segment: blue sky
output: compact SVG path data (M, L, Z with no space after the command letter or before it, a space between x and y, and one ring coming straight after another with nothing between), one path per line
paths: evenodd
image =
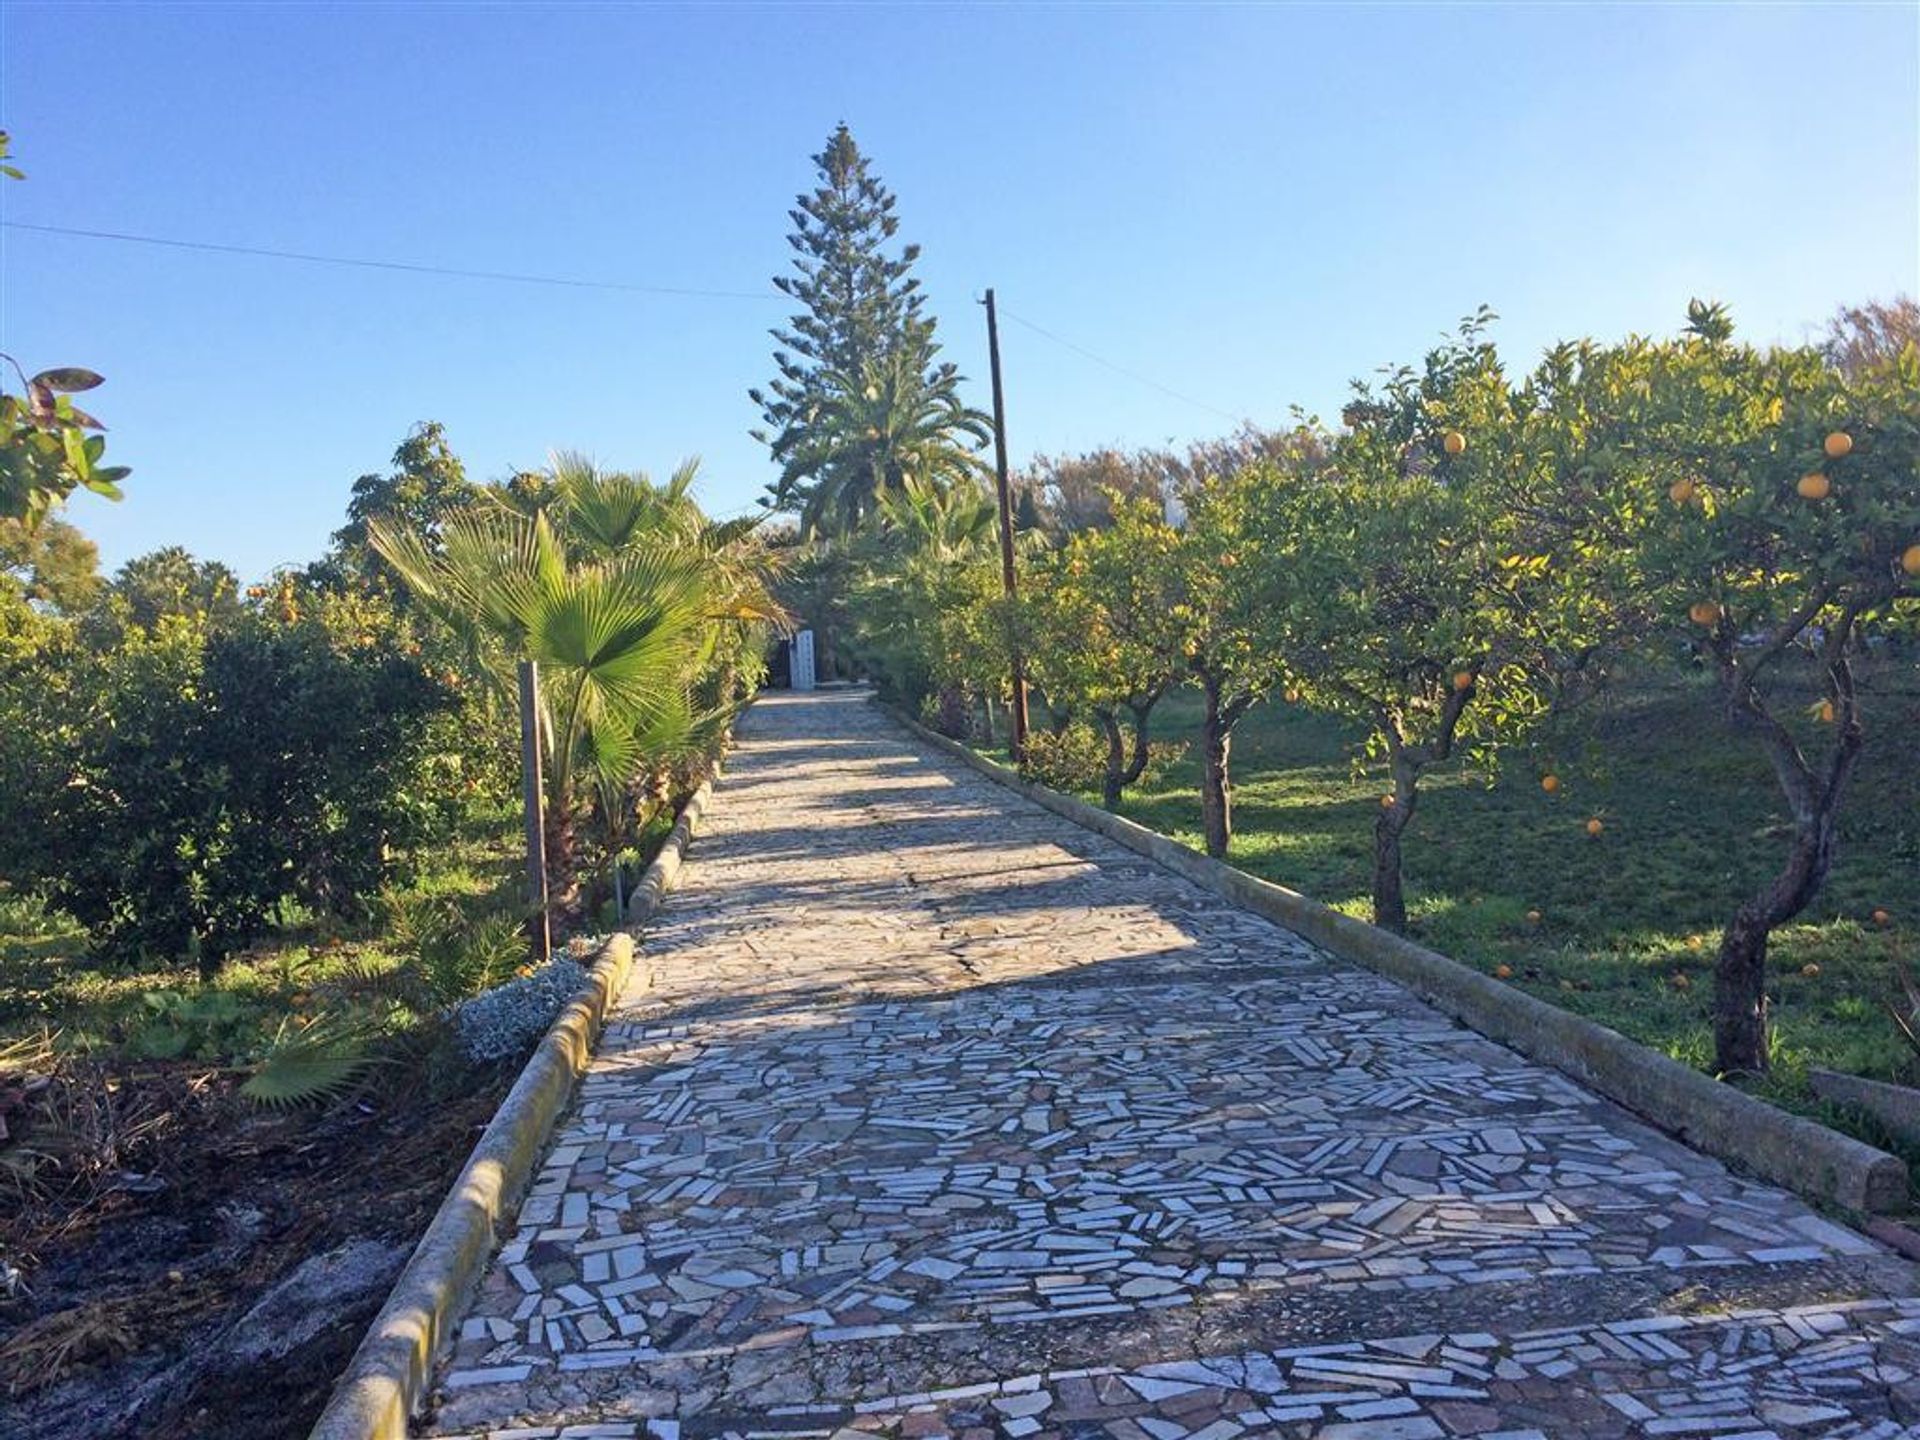
M1352 376L1417 355L1462 314L1486 301L1515 363L1559 336L1673 330L1694 294L1726 300L1751 338L1804 339L1841 303L1920 290L1920 6L821 6L52 4L0 2L0 114L29 182L0 187L0 219L468 268L753 292L786 263L786 212L828 130L844 118L895 192L948 348L987 403L981 289L995 285L1003 308L1201 405L1123 377L1007 319L1002 333L1012 453L1185 440L1230 428L1222 414L1280 423L1293 403L1331 415ZM476 478L496 477L562 446L660 474L690 452L705 456L704 501L720 514L749 508L770 477L745 391L766 378L778 301L627 294L312 266L0 230L0 346L32 366L83 363L108 375L93 407L111 424L110 456L136 469L120 506L84 497L69 511L112 563L172 542L252 576L320 553L358 473L379 468L414 421L439 418Z

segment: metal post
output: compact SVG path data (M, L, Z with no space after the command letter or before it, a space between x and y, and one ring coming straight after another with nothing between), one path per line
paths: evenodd
M994 429L996 485L1004 592L1010 606L1017 592L1014 552L1014 529L1005 433L1003 394L994 289L986 289L984 302L987 313ZM1012 633L1010 615L1012 756L1017 761L1024 761L1028 731L1028 709L1023 658L1016 638Z
M529 889L529 929L535 964L545 964L552 954L544 826L544 792L540 738L538 676L534 662L522 660L518 665L519 700L523 775L523 803Z

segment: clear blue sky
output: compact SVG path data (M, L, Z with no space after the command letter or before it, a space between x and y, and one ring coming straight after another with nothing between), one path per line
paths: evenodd
M1005 309L1219 411L1279 423L1293 403L1330 415L1352 376L1419 353L1479 302L1501 311L1500 339L1517 362L1558 336L1673 330L1693 294L1726 300L1749 337L1803 339L1841 303L1920 289L1920 7L1901 5L1096 7L80 4L0 3L0 115L30 180L0 188L1 219L461 267L754 292L786 263L786 212L828 130L844 118L895 192L949 350L987 402L980 290L994 284ZM96 398L116 461L136 467L123 505L83 497L70 511L111 563L174 542L254 575L319 554L358 473L379 468L415 420L439 418L476 478L496 477L562 446L656 473L700 452L710 510L745 510L770 478L745 390L766 378L777 302L605 293L329 268L0 231L0 345L30 365L85 364L109 376ZM1184 439L1228 429L1228 421L1003 324L1013 454Z

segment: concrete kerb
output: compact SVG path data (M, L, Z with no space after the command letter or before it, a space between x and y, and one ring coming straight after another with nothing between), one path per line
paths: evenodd
M674 883L699 820L711 799L711 779L687 802L666 842L643 876L627 912L627 930L609 936L590 967L588 987L555 1019L482 1135L357 1350L310 1435L310 1440L405 1440L412 1412L426 1393L436 1355L519 1205L550 1133L589 1062L607 1015L624 991L637 957L631 931L651 919ZM640 988L653 984L651 969L642 968Z
M1248 874L1080 799L1051 790L923 725L892 706L882 706L916 738L1046 808L1150 858L1179 875L1287 927L1330 952L1387 975L1445 1013L1532 1059L1547 1064L1694 1146L1772 1183L1858 1214L1886 1214L1906 1209L1909 1187L1907 1168L1897 1157L1745 1094L1626 1038L1610 1028L1559 1009L1465 965L1287 889Z

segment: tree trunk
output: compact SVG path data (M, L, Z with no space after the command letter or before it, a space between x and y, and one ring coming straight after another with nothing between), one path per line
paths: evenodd
M1801 912L1816 896L1830 870L1833 858L1838 792L1829 791L1807 824L1797 824L1788 861L1767 887L1741 905L1724 932L1716 963L1713 1014L1716 1068L1721 1074L1764 1073L1770 1068L1770 1032L1766 992L1766 960L1771 930Z
M555 792L549 798L544 819L544 839L548 876L549 903L557 912L570 913L578 903L579 893L576 869L576 845L575 822L569 796Z
M1154 702L1150 700L1145 706L1131 705L1132 721L1131 753L1121 778L1122 786L1134 784L1145 771L1150 758L1149 719Z
M1224 713L1218 683L1203 676L1205 711L1202 723L1202 769L1201 790L1203 829L1206 853L1217 859L1227 855L1231 837L1231 804L1230 759L1231 721Z
M1372 891L1373 916L1375 925L1396 933L1405 933L1407 923L1402 870L1402 837L1410 821L1417 802L1418 768L1402 760L1393 764L1394 791L1391 804L1383 805L1376 820Z
M1815 898L1832 868L1841 798L1864 744L1847 652L1857 611L1851 607L1827 635L1825 657L1837 724L1833 750L1819 771L1810 765L1788 731L1766 709L1749 672L1739 669L1729 649L1722 653L1720 675L1727 715L1735 730L1753 735L1765 752L1793 817L1793 835L1786 863L1767 886L1740 906L1725 930L1716 962L1713 1014L1716 1069L1722 1074L1759 1074L1771 1068L1765 970L1770 931L1801 912Z
M1096 712L1099 725L1106 742L1106 753L1103 777L1103 805L1110 810L1118 806L1121 801L1126 780L1126 746L1117 717L1110 709Z

